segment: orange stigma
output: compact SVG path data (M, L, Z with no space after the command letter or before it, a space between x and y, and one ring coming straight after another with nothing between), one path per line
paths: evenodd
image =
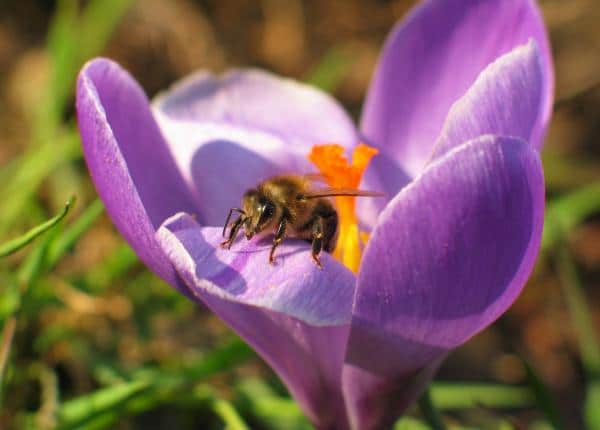
M362 143L355 147L352 157L352 161L350 164L344 154L344 147L334 144L314 145L308 157L311 162L316 165L325 178L329 186L333 188L358 189L363 174L373 156L379 153L376 149ZM337 242L333 255L356 274L358 271L362 252L361 248L362 242L361 237L366 237L358 230L358 222L355 212L355 197L351 196L335 196L339 219L339 230Z

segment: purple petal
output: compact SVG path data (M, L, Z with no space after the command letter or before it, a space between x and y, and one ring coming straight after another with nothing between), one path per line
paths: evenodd
M422 369L393 379L378 375L353 365L345 365L342 374L343 391L351 429L374 430L393 428L393 424L401 413L420 396L427 386L443 360L441 358Z
M543 106L545 97L543 93L544 86L541 59L535 42L532 38L527 45L520 46L491 63L480 75L464 96L454 103L447 117L437 142L430 157L430 161L441 156L454 147L484 134L492 134L518 137L530 143L536 148L541 148L545 124L542 120ZM405 176L397 164L383 153L374 158L372 168L368 170L363 183L364 189L376 189L384 192L391 198L411 180ZM385 199L362 199L358 204L359 213L364 224L368 226L374 226L378 216L389 201Z
M198 209L196 213L200 222L205 225L222 225L230 208L239 206L245 191L266 179L275 175L286 173L305 173L314 172L314 167L309 163L306 153L292 147L278 137L259 131L241 129L225 124L221 124L166 121L160 113L156 111L158 120L178 166L197 203Z
M447 118L433 153L432 159L438 158L454 147L483 134L492 134L517 137L529 142L536 149L541 148L543 131L541 118L544 99L543 90L543 73L539 53L534 41L530 40L528 44L519 47L498 59L486 68L466 94L453 105Z
M372 160L368 167L362 180L360 188L367 190L374 190L383 193L384 197L357 199L357 206L356 204L357 215L361 224L361 230L370 231L377 225L377 220L380 214L394 196L412 180L409 175L400 167L398 163L385 152L379 152Z
M357 140L357 133L352 121L343 108L332 97L313 87L288 79L281 78L265 71L252 70L232 70L219 78L203 71L187 78L167 93L156 100L154 107L161 117L161 124L165 121L173 121L177 124L186 123L208 123L225 124L243 130L264 132L275 136L295 147L301 147L305 152L316 144L333 142L349 147L353 146Z
M347 363L380 378L401 383L480 331L502 314L520 293L531 271L539 248L543 221L544 190L542 170L538 154L531 145L512 137L483 136L458 147L427 167L423 174L396 196L381 215L363 256L353 308L353 316L347 356ZM356 403L356 398L372 395L364 393L349 393L348 403Z
M180 275L195 295L210 294L226 300L239 302L286 314L314 326L341 325L349 323L355 280L354 274L327 253L322 254L323 269L318 268L310 256L310 244L299 240L287 239L277 248L276 263L271 266L268 262L272 241L239 239L230 249L223 249L219 245L223 240L221 228L211 227L201 227L187 214L178 214L166 221L158 230L157 237L164 251Z
M113 62L103 59L96 59L86 64L79 75L77 87L77 112L84 153L91 176L112 220L143 262L162 278L175 286L180 286L172 267L165 258L154 237L155 230L168 217L180 211L194 211L195 207L150 111L148 101L143 91L130 75Z
M222 250L219 245L222 240L220 228L201 227L187 214L178 214L165 222L157 232L157 237L168 257L195 297L199 298L227 322L266 359L280 375L314 422L323 427L343 418L343 403L341 399L341 367L346 342L355 282L355 277L351 272L327 254L322 255L323 269L319 270L310 259L309 244L291 240L286 241L278 248L276 265L272 266L267 262L271 243L242 240L235 243L231 250Z
M551 112L553 81L550 52L547 37L540 14L534 0L427 0L417 7L393 32L387 41L369 91L360 127L370 141L374 142L393 159L411 176L415 176L423 167L439 134L451 105L468 90L482 70L498 57L533 38L540 49L544 76L542 119L543 129L547 123Z
M312 146L319 143L335 142L351 148L357 141L356 129L342 107L331 97L311 87L258 70L236 70L219 77L203 72L190 76L156 99L153 105L154 112L178 165L194 195L200 209L197 215L202 224L221 225L229 209L239 205L241 197L247 189L272 176L285 173L315 173L315 167L307 161L307 156Z

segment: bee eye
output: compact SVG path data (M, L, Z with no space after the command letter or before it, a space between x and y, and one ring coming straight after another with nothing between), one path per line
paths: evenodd
M267 222L274 216L275 208L273 204L269 201L268 200L264 200L261 204L261 213L259 221L259 225L261 225Z

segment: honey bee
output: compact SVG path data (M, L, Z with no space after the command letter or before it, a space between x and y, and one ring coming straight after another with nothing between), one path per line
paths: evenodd
M338 214L329 197L338 196L355 196L374 197L383 196L382 193L352 189L335 188L313 189L311 181L322 179L319 175L283 175L270 178L248 190L243 195L241 208L230 208L223 230L223 237L227 239L220 244L229 250L242 226L246 237L249 241L254 235L273 230L274 237L269 256L269 263L273 264L275 260L275 250L286 236L301 238L312 244L312 258L318 267L322 268L319 256L321 251L332 252L336 246L338 231ZM230 224L231 215L235 212L239 213L238 218ZM228 235L226 227L230 227Z

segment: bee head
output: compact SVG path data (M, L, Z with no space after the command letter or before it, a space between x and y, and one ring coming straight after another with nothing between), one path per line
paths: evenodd
M272 201L263 194L254 189L251 189L244 194L243 201L243 208L246 214L246 217L244 221L244 227L246 238L250 239L256 234L264 230L272 221L275 215L275 206Z

